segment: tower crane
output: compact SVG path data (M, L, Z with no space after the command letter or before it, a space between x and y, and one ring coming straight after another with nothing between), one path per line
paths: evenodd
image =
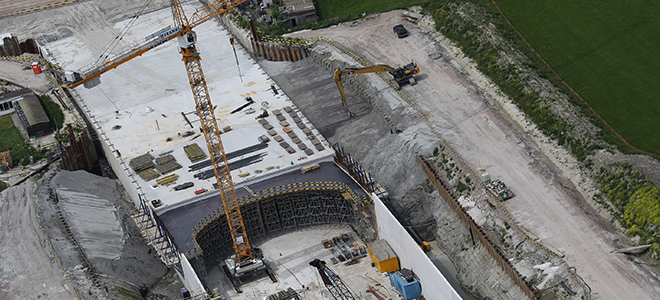
M368 73L387 72L393 76L397 91L400 89L400 85L407 82L411 85L415 85L416 81L413 76L419 73L420 69L416 63L412 62L410 64L397 68L386 65L378 65L362 68L348 68L342 71L340 68L336 69L334 73L334 78L342 98L344 109L350 116L354 115L349 111L341 77L347 75L364 74Z
M172 39L177 39L187 72L190 85L212 164L234 247L235 255L225 261L227 270L237 292L241 292L238 283L239 278L254 272L265 270L273 281L277 281L265 261L257 255L253 255L248 239L225 153L211 100L202 69L200 54L196 47L197 35L192 29L199 25L218 16L226 14L230 10L247 0L219 0L193 13L189 19L185 14L180 0L171 0L171 8L174 21L174 28L159 33L156 38L116 58L86 72L83 78L79 73L69 72L65 73L66 82L61 85L67 88L74 88L82 84L89 88L100 84L99 76L136 57Z

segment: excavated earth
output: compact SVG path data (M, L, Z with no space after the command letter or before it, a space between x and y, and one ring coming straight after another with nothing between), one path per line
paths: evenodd
M576 270L592 290L592 299L660 299L660 287L650 272L655 270L643 267L612 251L632 244L618 229L608 224L593 208L590 197L596 190L589 178L582 175L576 161L568 152L542 136L506 98L448 41L434 30L430 19L408 18L399 10L320 30L295 33L297 37L325 36L371 64L401 65L414 60L421 68L415 87L404 85L400 95L376 74L346 78L348 105L355 116L350 118L344 112L331 74L335 67L361 67L354 58L325 41L316 42L311 57L295 63L259 61L261 65L330 142L340 144L359 159L390 192L395 206L427 240L436 240L434 253L450 264L462 286L478 299L523 299L522 294L481 247L473 246L466 228L429 184L417 160L417 155L431 157L436 147L449 144L473 171L484 166L493 177L504 180L516 194L515 198L502 203L517 224L526 229L541 243L561 254L568 265ZM76 172L50 172L33 185L30 181L1 193L0 218L3 226L0 283L0 299L71 299L76 291L83 299L116 299L119 286L136 294L141 287L149 287L153 299L174 299L180 286L172 272L168 273L143 241L129 216L131 208L124 194L114 181ZM0 28L22 37L59 38L57 28L70 27L83 35L89 44L105 45L113 36L99 28L114 26L114 22L125 19L142 4L133 1L104 1L90 0L52 10L0 20ZM517 269L539 289L553 289L560 298L581 299L581 289L559 260L533 246L501 219L501 213L485 204L483 192L468 195L485 217L476 221L495 232L493 237L517 246L508 252ZM52 188L65 188L105 203L115 217L115 230L106 236L115 242L120 235L123 246L110 252L97 251L99 246L84 239L72 241L56 212L61 211L65 218L74 215L75 207L51 200ZM595 162L646 159L603 152L595 156ZM392 33L392 26L402 23L412 34L400 40ZM152 1L147 10L165 8L170 1ZM78 248L97 254L87 257L90 267L86 267ZM575 296L558 287L559 282L566 282ZM102 287L103 282L114 288L109 295ZM81 228L77 233L72 221L70 226L76 235L85 234ZM144 274L132 269L140 263L139 270L150 270ZM0 78L10 78L3 71ZM62 268L70 275L64 278ZM35 210L41 224L34 218ZM81 187L80 182L92 183Z
M114 180L97 176L84 171L68 172L54 168L39 178L34 178L3 191L0 197L0 220L3 230L1 234L0 275L0 299L72 299L78 297L82 299L119 299L122 291L152 299L172 299L177 296L182 285L175 274L162 263L151 246L147 245L131 216L134 206L120 184ZM107 292L103 284L108 286Z
M493 236L516 246L525 239L509 228L512 222L524 229L537 241L559 255L586 283L583 287L554 256L527 243L523 244L522 258L513 260L518 269L540 290L555 289L560 281L568 283L568 289L559 289L556 294L569 298L572 291L578 293L572 298L579 299L583 291L591 289L592 299L659 299L660 285L651 270L611 251L633 244L618 229L602 218L590 202L596 187L571 154L543 136L510 101L501 94L452 43L433 30L432 21L427 17L420 20L408 17L400 11L370 15L363 19L320 30L292 33L292 37L315 38L321 36L337 43L347 50L341 51L325 41L314 42L313 55L326 68L327 80L331 82L332 69L339 67L363 67L351 54L371 64L402 65L414 60L422 69L415 86L403 86L402 93L407 102L376 74L361 75L350 83L374 109L368 110L357 104L360 97L349 98L349 107L358 117L339 123L340 117L328 114L313 116L317 106L325 107L328 101L339 102L338 92L332 101L320 93L304 92L302 98L295 95L305 87L294 85L287 91L287 83L313 77L308 74L295 78L297 64L276 63L278 67L266 67L268 72L281 69L282 76L271 75L315 123L331 142L339 142L365 164L388 189L413 224L423 224L445 213L433 213L440 200L433 195L424 192L425 177L416 160L417 155L432 156L433 149L444 140L457 152L472 171L484 167L492 176L506 182L516 194L515 198L502 203L513 219L508 221L485 218L486 227L506 232ZM468 243L444 240L445 236L454 232L455 223L442 219L437 222L439 240L462 272L460 263L471 261L461 253ZM466 274L462 283L479 297L517 299L515 295L506 295L507 284L498 285L486 279L480 288L477 280L464 280L470 277ZM392 33L392 26L403 23L411 33L410 37L399 39ZM488 213L483 194L471 194L478 208ZM300 98L315 102L308 108L297 103ZM468 272L482 272L479 265L464 270ZM510 248L508 252L513 255L522 249ZM328 128L321 122L336 122ZM503 293L488 294L493 289ZM494 212L501 217L503 212Z

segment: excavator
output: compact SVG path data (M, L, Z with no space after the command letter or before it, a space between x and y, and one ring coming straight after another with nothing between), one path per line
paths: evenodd
M232 282L236 291L240 293L239 283L241 278L259 271L265 271L274 283L277 280L269 266L258 254L254 253L248 241L245 227L228 165L224 148L220 136L221 131L218 127L206 82L203 74L200 55L195 45L197 38L193 28L209 20L227 13L233 8L241 4L247 0L218 0L201 9L194 12L189 19L185 14L180 0L171 0L171 7L174 20L174 28L159 31L150 41L125 53L118 56L114 59L83 73L65 72L65 82L61 86L67 88L74 88L82 84L88 88L100 84L99 76L136 57L170 40L177 38L179 45L179 50L186 68L197 111L208 148L220 195L232 238L235 254L226 260L223 268Z
M416 82L413 76L420 72L418 65L412 62L396 69L386 65L378 65L362 68L348 68L343 71L339 68L335 70L334 78L342 98L344 108L350 117L354 115L349 111L341 77L347 75L363 74L370 73L387 72L393 76L395 87L398 91L403 83L408 83L415 86Z

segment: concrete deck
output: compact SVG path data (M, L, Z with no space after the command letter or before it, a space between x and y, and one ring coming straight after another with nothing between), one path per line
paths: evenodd
M257 246L264 251L264 256L276 275L278 282L274 283L264 274L259 274L251 278L243 280L242 288L245 293L239 294L234 291L229 281L222 271L218 266L207 266L209 273L206 280L211 291L219 291L221 296L231 300L256 299L261 299L279 291L285 290L289 287L296 291L305 299L333 299L329 292L323 283L317 269L309 265L310 260L318 259L323 260L343 281L358 299L373 300L378 299L366 291L369 287L373 287L387 299L399 299L398 292L390 285L388 277L382 277L376 268L371 266L371 261L368 256L361 258L357 264L346 266L343 262L335 265L331 262L332 253L322 245L322 240L345 234L351 236L350 243L357 241L360 246L365 246L348 226L330 226L316 228L295 232L277 237Z
M114 155L127 162L133 158L149 152L154 158L162 154L172 154L182 168L164 175L178 174L177 182L167 186L155 185L155 180L145 181L137 176L136 180L148 199L160 199L163 204L156 209L161 210L186 202L195 196L194 191L202 189L213 190L214 177L202 180L192 177L196 172L188 172L188 166L192 164L183 151L184 146L195 142L209 155L195 112L194 103L187 76L175 41L160 46L101 76L101 84L91 89L80 88L76 90L90 109L87 113L94 118L112 148L116 149ZM257 161L232 171L232 177L236 185L290 170L334 155L328 143L240 45L236 47L237 62L226 30L215 21L209 21L194 29L198 36L197 47L201 54L205 76L214 106L219 129L230 126L232 130L222 134L225 152L229 153L260 143L259 137L265 135L270 139L268 147L263 150L238 157L228 163L254 155L261 155ZM78 70L87 68L100 49L91 49L75 34L47 44L47 48L65 70ZM146 36L170 24L172 19L170 10L164 9L142 16L123 39L127 45L141 44ZM256 119L264 107L270 114L265 119L273 126L272 130L294 149L295 153L288 153ZM173 186L191 181L195 187L180 191L174 191ZM246 103L246 97L251 97L255 103L236 113L231 112ZM184 6L189 12L199 7L196 2ZM307 134L296 124L297 120L312 132ZM323 149L315 147L310 136L316 137ZM285 127L289 127L299 142L285 132ZM115 25L115 31L121 31L125 21ZM291 108L295 115L283 111L285 107ZM183 118L182 113L186 114L193 127ZM306 154L303 148L312 149L313 154ZM279 118L273 113L278 110L282 111ZM255 113L247 114L247 108L252 108ZM130 168L126 173L137 175ZM290 124L280 123L282 118Z

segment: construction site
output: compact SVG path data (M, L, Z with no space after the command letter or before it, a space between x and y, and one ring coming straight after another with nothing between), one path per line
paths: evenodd
M260 37L258 30L239 26L240 13L258 1L104 1L96 0L52 2L0 0L3 33L36 40L38 54L0 60L0 78L61 98L71 146L61 151L61 161L10 170L0 178L16 185L2 192L0 218L3 228L0 299L599 299L660 299L657 270L612 252L632 245L628 238L601 220L584 198L595 189L570 165L575 161L566 151L547 141L454 46L434 30L432 20L417 7L369 15L359 20L316 30L295 31L278 40ZM391 28L403 23L410 35L399 37ZM97 155L102 162L97 176L89 172ZM87 130L75 140L74 127ZM41 70L25 68L37 60Z

